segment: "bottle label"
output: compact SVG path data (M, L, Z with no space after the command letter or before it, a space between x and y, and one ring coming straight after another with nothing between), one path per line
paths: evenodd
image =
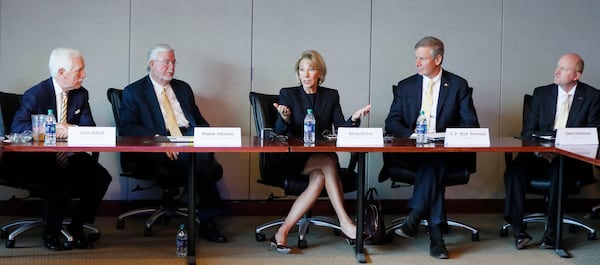
M45 130L46 134L52 134L56 133L56 125L54 124L46 124L46 128Z
M304 125L304 132L311 133L315 131L315 124L313 123L307 123L305 124Z
M187 247L187 240L179 239L178 239L176 243L176 246L179 248L183 248Z
M416 130L417 134L425 134L427 129L427 125L425 124L419 124L416 126Z

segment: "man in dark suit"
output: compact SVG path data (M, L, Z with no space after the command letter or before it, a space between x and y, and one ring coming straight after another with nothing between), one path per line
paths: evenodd
M472 98L472 90L465 79L442 69L441 65L443 60L444 48L442 41L434 37L425 37L415 44L415 53L417 74L400 81L393 92L394 99L387 117L385 131L397 137L409 137L415 130L417 117L422 109L428 118L428 132L443 132L449 127L479 127L478 121ZM408 238L414 238L417 234L418 225L421 219L427 219L430 226L430 255L435 258L448 259L448 254L442 235L442 226L446 224L446 216L444 206L444 197L445 191L444 182L445 172L450 169L464 167L473 162L474 157L469 154L443 154L439 153L399 154L384 154L385 163L400 163L409 166L417 173L412 197L407 205L412 209L406 221L395 231L397 235Z
M19 172L24 174L23 180L31 185L35 183L43 183L41 187L46 195L46 202L45 218L46 224L43 235L45 248L56 250L61 250L59 238L63 220L70 198L80 198L79 204L72 216L72 221L67 228L74 238L76 247L86 249L93 248L83 231L84 222L93 223L98 208L112 178L105 168L96 161L98 160L87 153L29 153L24 155L18 160L27 161L27 166L23 166ZM51 77L32 87L24 93L21 105L15 115L11 128L12 132L21 132L32 129L31 114L46 114L49 109L61 111L64 103L66 112L57 111L57 124L56 135L58 140L67 138L67 128L71 126L95 126L89 104L88 91L80 85L85 77L85 66L83 58L79 51L65 48L59 48L52 51L49 61Z
M176 60L174 50L167 44L158 44L151 49L148 55L148 75L125 87L121 101L120 114L119 134L125 136L179 136L184 135L193 136L194 127L200 127L209 126L208 122L204 119L195 103L193 92L190 86L185 82L174 78ZM195 163L196 189L196 201L198 208L197 218L201 221L199 232L201 237L214 242L225 242L226 238L218 231L213 221L213 217L223 213L223 204L215 182L222 177L223 170L221 166L215 159L213 153L197 153ZM190 155L186 153L168 152L164 154L140 153L130 154L122 153L122 166L131 167L136 172L142 172L151 176L164 187L170 185L175 189L186 183L190 159Z
M554 84L535 88L532 99L530 110L526 116L521 134L522 138L532 138L535 134L550 135L558 128L571 127L600 127L600 92L594 88L580 81L584 66L584 62L578 54L568 53L560 57L554 75ZM553 248L555 243L554 231L557 212L556 208L559 197L555 193L557 182L559 160L555 159L556 154L550 153L519 153L515 159L508 165L504 175L506 197L504 214L506 221L512 225L515 239L515 248L524 249L532 239L523 226L523 221L526 187L530 179L535 176L544 176L551 180L550 193L548 197L547 220L545 232L540 245L541 248ZM564 187L569 187L579 178L592 176L592 166L587 163L565 157L564 178Z

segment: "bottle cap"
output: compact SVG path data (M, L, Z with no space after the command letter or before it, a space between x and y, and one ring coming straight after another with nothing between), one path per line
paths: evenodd
M311 109L307 109L307 113L312 114L313 112L313 110Z
M54 110L52 109L48 109L48 114L53 114Z

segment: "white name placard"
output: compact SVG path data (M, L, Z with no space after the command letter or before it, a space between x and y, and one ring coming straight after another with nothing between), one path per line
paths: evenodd
M81 126L79 127L68 127L68 146L116 146L116 132L115 127L99 127Z
M449 147L489 147L490 145L489 128L447 128L445 135L444 146Z
M194 147L237 147L241 146L241 127L194 127Z
M593 145L589 144L591 145L563 145L557 148L568 151L569 152L574 153L578 155L583 156L590 158L595 159L598 151L598 146L597 144Z
M383 136L383 128L365 128L343 127L339 127L338 129L336 146L341 147L381 147L384 145Z
M557 129L555 143L556 146L565 145L593 145L598 143L597 129L592 127L585 127L581 128L577 127L573 127L571 128L561 128Z

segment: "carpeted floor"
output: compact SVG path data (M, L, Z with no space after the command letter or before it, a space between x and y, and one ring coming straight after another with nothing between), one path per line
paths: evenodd
M543 231L542 224L531 224L528 231L534 238L533 244L527 249L518 251L514 249L512 237L500 238L498 232L502 221L499 215L485 214L454 214L449 216L480 228L480 242L472 242L470 232L454 229L444 238L450 253L450 260L437 260L428 256L428 237L422 228L417 239L412 240L397 238L389 244L376 246L366 246L367 260L370 264L538 264L600 264L600 241L588 241L584 230L571 234L566 229L564 245L574 257L570 259L559 258L552 250L542 250L537 247ZM88 265L103 264L179 264L185 264L185 259L175 258L175 235L179 223L186 220L175 217L168 223L159 224L154 228L152 237L143 237L143 218L127 219L125 230L116 230L115 225L116 217L100 217L96 222L101 231L101 237L94 250L73 250L57 252L48 251L42 245L40 229L29 232L16 240L16 248L10 249L0 246L0 264L20 265L53 264L84 264ZM272 219L268 217L233 217L219 218L218 223L230 241L224 244L211 243L201 239L197 240L197 264L329 264L357 264L353 250L342 238L334 235L331 229L313 228L307 237L308 249L296 249L296 234L291 234L288 243L294 247L291 255L284 255L268 250L268 243L255 241L254 232L255 226ZM600 227L600 220L591 220L583 218L581 214L576 216L595 227ZM0 217L0 224L16 219L13 217ZM268 231L267 238L271 236L274 231Z

